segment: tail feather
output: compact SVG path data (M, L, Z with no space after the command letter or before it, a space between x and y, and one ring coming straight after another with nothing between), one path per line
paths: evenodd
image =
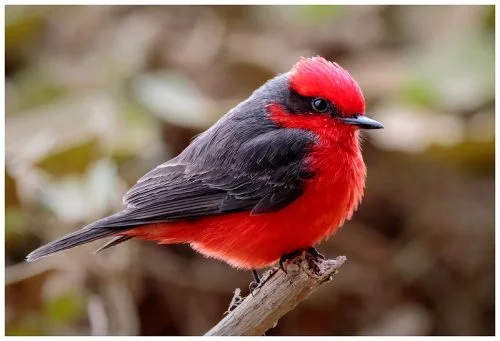
M49 243L33 251L26 257L26 261L31 262L57 252L72 248L76 246L100 239L117 233L119 231L102 228L84 228L73 233L67 235L59 239Z
M128 240L134 238L131 236L126 236L128 235L122 236L124 235L120 235L115 237L105 244L95 251L94 253L97 253L109 248L115 246Z
M54 253L65 250L87 243L107 237L111 236L134 227L132 223L126 219L127 211L122 211L94 222L79 230L47 244L33 251L26 257L26 261L31 262ZM115 240L110 242L110 245L106 244L105 249L119 243Z

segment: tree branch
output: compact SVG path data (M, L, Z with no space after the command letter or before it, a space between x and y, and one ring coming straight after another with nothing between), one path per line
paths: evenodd
M236 290L232 302L243 301L215 326L204 335L208 336L219 335L223 336L262 335L269 329L274 327L279 319L294 308L298 304L324 283L332 279L337 270L346 260L346 256L340 256L335 259L326 260L304 252L286 263L287 274L275 267L263 275L261 286L253 291L253 295L249 295L244 299L239 297L239 289Z

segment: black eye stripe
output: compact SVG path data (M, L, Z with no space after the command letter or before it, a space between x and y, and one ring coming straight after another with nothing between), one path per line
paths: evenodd
M329 101L322 97L315 97L303 96L294 91L290 91L288 98L286 102L286 106L289 112L296 114L307 114L313 113L326 115L333 116L341 116L339 111L335 104ZM320 99L326 101L327 105L327 109L323 111L313 109L313 101Z

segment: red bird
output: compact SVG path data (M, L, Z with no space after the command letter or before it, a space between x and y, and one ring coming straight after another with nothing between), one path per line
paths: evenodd
M315 251L313 247L334 232L347 220L351 218L363 195L366 173L359 142L359 128L370 129L384 128L381 123L365 117L365 99L356 81L341 66L319 57L301 59L291 70L266 82L247 99L232 109L210 128L195 139L181 154L144 175L126 194L122 211L97 221L73 233L39 248L28 255L27 260L32 261L50 254L109 236L115 236L103 249L133 238L155 241L162 244L189 243L193 249L207 256L222 260L237 268L254 270L268 266L299 250Z

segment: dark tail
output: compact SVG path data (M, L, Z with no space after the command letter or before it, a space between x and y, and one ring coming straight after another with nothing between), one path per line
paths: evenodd
M105 244L95 251L93 252L96 253L97 253L109 248L115 246L128 240L134 238L131 236L127 236L120 235L115 237L114 238Z
M134 226L128 226L120 228L115 225L118 219L113 219L120 217L122 212L117 214L97 221L79 230L47 244L33 251L26 257L26 261L31 262L57 252L69 249L74 247L110 236L114 235L122 231L132 228ZM103 250L131 238L116 238L97 251Z

